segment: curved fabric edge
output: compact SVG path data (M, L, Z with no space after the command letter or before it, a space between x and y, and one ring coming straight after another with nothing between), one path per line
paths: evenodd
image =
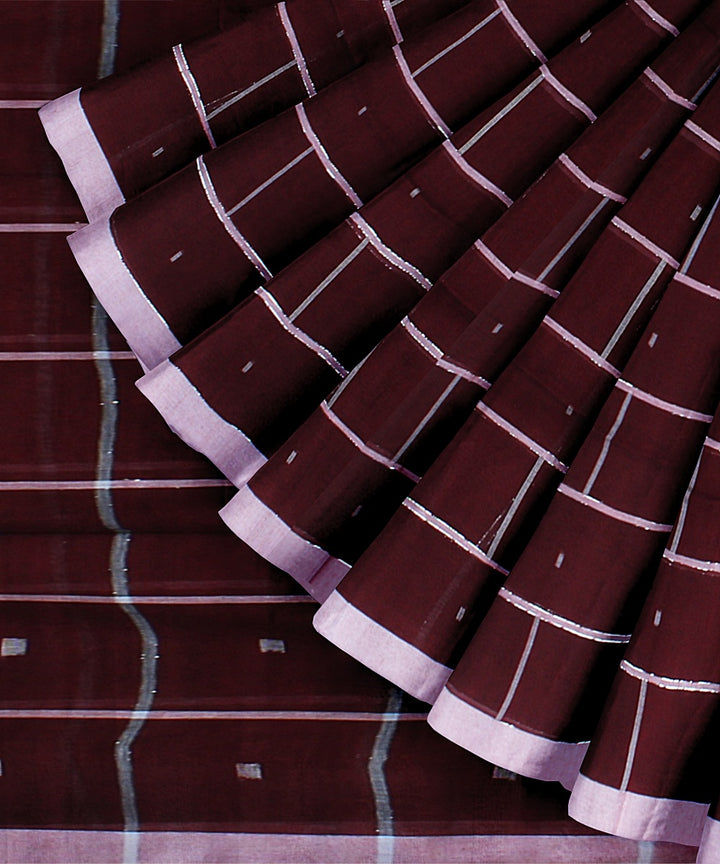
M48 103L39 109L39 116L49 142L60 158L70 181L90 222L106 217L126 200L118 184L111 167L99 143L83 109L80 98L81 89L77 89Z
M716 864L720 859L720 821L708 816L706 820L698 854L696 860L696 864Z
M519 774L544 781L559 781L566 789L572 789L588 746L587 742L577 743L555 741L520 729L508 723L496 719L472 706L445 688L439 696L428 717L430 726L445 737L484 759Z
M241 487L267 460L243 432L222 418L203 398L201 394L181 370L169 360L165 360L137 381L136 386L161 414L171 429L187 444L204 455L236 486Z
M77 262L98 299L121 332L145 369L152 369L181 347L167 323L146 296L123 260L112 234L109 219L94 222L68 237L68 243Z
M349 565L331 556L323 549L298 535L269 507L260 500L248 486L243 486L219 512L222 519L235 534L264 558L293 577L316 600L323 602L339 583L349 569Z
M314 616L313 625L318 632L342 650L413 696L428 703L434 702L452 672L450 668L443 665L384 627L351 604L339 592L334 591Z
M567 812L576 821L604 832L637 840L663 841L694 846L699 845L709 805L696 802L674 799L666 799L621 790L598 782L580 773L572 791Z

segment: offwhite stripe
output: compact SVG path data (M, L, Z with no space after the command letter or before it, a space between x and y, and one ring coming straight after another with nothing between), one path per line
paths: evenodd
M518 428L497 413L483 402L478 402L475 409L484 415L492 422L536 455L540 457L549 465L562 473L566 473L569 467L559 460L556 456L532 439Z
M619 792L625 792L627 789L636 753L640 729L644 712L647 690L648 680L642 679L640 685L637 706L623 774L619 788Z
M559 296L560 292L548 286L540 279L533 278L519 271L515 271L512 275L513 279L534 289L545 295L555 298ZM566 246L546 269L547 272L565 252L572 244L571 240Z
M619 379L615 386L620 390L630 394L635 398L672 415L699 422L710 423L713 419L713 415L702 413L664 400L636 387L629 382L623 379Z
M645 0L633 0L634 3L653 21L669 32L674 36L678 36L679 32L678 28L652 8Z
M173 605L177 606L214 605L260 605L310 603L317 602L308 595L146 595L127 595L125 599L135 605ZM101 605L117 604L117 598L109 595L36 594L0 594L0 602Z
M34 100L12 99L0 99L0 109L38 109L42 107L51 100Z
M615 520L653 532L668 533L672 530L672 525L654 522L610 506L591 496L574 489L563 483L558 488L558 492L575 501Z
M539 74L476 132L459 148L459 152L463 154L473 147L478 141L498 123L522 101L543 81L543 75Z
M421 66L411 73L413 77L418 76L437 61L451 52L457 47L483 28L500 13L500 9L497 9L473 27L464 35L455 41L421 65Z
M681 507L678 515L676 516L674 529L666 551L673 553L677 551L685 524L690 500L693 493L703 459L704 447L698 456L691 479L685 491Z
M480 172L470 165L455 146L451 140L446 140L442 145L446 151L465 174L469 177L482 188L488 191L508 207L513 203L512 199L501 189Z
M720 683L689 679L681 679L657 675L647 671L626 660L622 660L619 667L632 677L655 685L664 689L677 690L692 692L720 693Z
M432 286L432 282L428 279L415 267L400 256L384 243L369 224L360 214L356 213L350 216L349 220L380 254L396 268L404 272L421 285L424 289L429 290Z
M709 437L707 437L704 442L704 446L717 451L720 451L720 441L715 440Z
M387 457L368 445L341 420L330 408L326 402L322 402L320 407L322 411L331 423L362 453L372 460L391 470L396 471L416 483L420 481L420 477L394 460Z
M427 713L401 713L393 714L374 712L324 711L275 711L229 710L225 711L201 710L155 710L145 712L145 720L179 721L196 720L283 721L304 721L381 722L387 719L393 719L399 721L426 721ZM113 710L91 709L71 709L0 709L0 719L58 719L105 720L130 719L134 717L134 712L126 709Z
M677 273L674 278L677 281L701 293L714 299L720 299L720 290L700 281L686 275L686 273Z
M684 125L687 129L698 137L714 149L720 152L720 140L711 135L696 123L691 120L687 120Z
M694 111L697 105L691 101L681 96L677 93L661 78L649 67L644 70L644 75L671 101L689 110Z
M194 108L211 148L215 148L217 146L211 129L209 123L201 95L196 80L191 71L183 50L182 44L173 46L173 53L177 68L185 84L191 98Z
M507 574L508 571L484 553L479 547L450 525L420 504L411 498L406 498L403 502L403 507L465 551L500 573Z
M679 565L706 572L720 573L720 562L704 560L682 555L666 549L663 554L663 558L672 564L679 564Z
M668 265L666 261L660 260L656 267L635 298L607 343L602 353L603 361L607 358L629 325L632 319L663 272Z
M403 41L403 36L393 9L390 0L382 0L382 4L383 10L387 18L396 43L399 44Z
M435 360L437 366L485 389L489 389L491 385L486 379L474 374L467 369L446 359L443 351L407 317L401 321L401 325L411 337L415 341Z
M510 26L518 36L527 49L542 63L547 63L547 58L525 29L514 15L505 0L496 0L497 6Z
M493 558L504 536L511 524L518 510L531 487L544 462L543 457L538 457L525 478L519 490L514 496L488 549L488 555Z
M213 210L227 232L262 276L266 279L270 279L272 275L270 271L258 254L237 228L228 215L219 199L202 156L196 160L197 169L205 195Z
M451 133L450 129L434 108L417 83L413 78L400 47L397 45L392 49L399 69L406 84L427 115L433 126L447 138Z
M330 351L315 340L293 323L272 294L262 288L257 288L255 293L263 302L267 308L286 332L303 344L330 366L340 377L345 377L348 373L344 366L338 361Z
M604 198L595 206L591 212L574 232L559 251L555 255L539 275L538 278L541 282L548 275L592 223L597 215L608 205L610 199Z
M314 151L314 147L309 147L300 153L253 190L230 209L226 211L229 217L233 216L240 209L274 183L278 179L284 175L303 160Z
M533 621L521 656L517 665L514 675L503 702L495 716L496 721L502 721L511 703L515 696L529 659L539 627L540 619L536 617Z
M505 587L499 589L498 595L515 607L549 624L586 640L605 643L624 644L630 641L631 634L617 634L586 627L553 612L521 597Z
M620 374L619 370L603 358L593 349L554 320L550 316L546 316L542 323L558 335L565 341L572 345L577 351L588 359L593 363L616 378L618 378Z
M591 179L567 154L563 153L558 157L558 161L584 185L590 189L605 197L620 203L625 203L628 198Z
M417 439L417 438L427 426L461 379L459 375L455 375L417 425L399 449L394 454L394 460L400 460Z
M504 263L482 240L478 239L473 245L476 250L480 252L483 257L502 275L507 279L513 278L513 270Z
M543 64L540 68L541 74L544 79L570 104L576 108L588 118L592 122L596 121L597 117L590 107L565 86L555 77L547 66Z
M402 692L392 685L385 712L374 742L371 754L368 761L368 773L373 793L376 816L377 850L377 864L392 864L394 844L394 817L388 784L385 772L385 765L397 725L397 721L402 704Z
M73 233L87 226L87 223L0 223L0 233Z
M367 245L369 241L364 238L310 293L293 311L289 316L289 321L294 321L346 268L362 251Z
M110 479L65 481L54 480L40 481L0 481L0 491L69 491L130 489L134 490L147 489L211 488L216 487L228 487L233 485L228 480L219 478L210 478L206 479L133 479L111 480Z
M362 207L363 202L350 184L332 161L325 148L310 124L305 108L302 104L297 104L295 108L303 133L317 155L326 171L338 185L356 208Z
M21 361L94 361L99 359L106 360L136 360L134 352L128 351L108 351L40 351L0 352L0 362Z
M633 396L628 393L624 398L614 421L611 427L604 437L602 448L591 471L583 489L583 494L589 494L607 458L613 440L623 423Z
M212 119L253 92L278 76L296 66L295 60L279 67L243 90L236 93L210 112L208 115L208 120Z
M619 217L615 216L611 221L611 223L654 255L664 261L676 270L679 268L679 262L674 258L642 234Z
M298 40L287 11L285 2L279 2L277 5L278 13L280 18L304 85L309 96L315 95L316 89L311 77Z

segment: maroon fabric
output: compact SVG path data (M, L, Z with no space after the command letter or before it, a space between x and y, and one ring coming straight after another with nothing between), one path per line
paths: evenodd
M409 314L407 326L396 328L363 363L353 378L328 400L333 413L374 452L396 463L384 467L362 452L333 423L325 410L317 410L250 481L250 489L296 532L346 561L354 561L412 486L412 474L422 475L468 414L477 398L537 322L520 317L521 308L503 308L497 293L505 289L515 300L522 287L514 283L507 289L489 262L474 249L443 277ZM483 240L498 256L529 275L536 275L583 223L602 196L583 185L558 163L484 235ZM636 158L650 147L656 154L668 128L677 122L678 106L665 101L664 111L657 111L657 91L642 83L635 85L569 148L568 156L616 193L629 193L635 174L650 164ZM671 46L653 66L661 76L686 52L700 58L696 37L704 37L711 51L707 64L699 62L695 80L680 88L677 81L668 82L678 91L693 94L714 67L717 40L699 23ZM544 283L553 289L561 288L566 274L613 213L611 200L562 263L556 263ZM446 366L436 366L437 359L412 336L415 326L433 342ZM515 394L519 405L533 401L529 378ZM682 139L674 145L678 170L687 163ZM548 413L534 418L539 430L558 420ZM528 298L529 311L541 310L553 300L546 296L541 304ZM575 357L574 376L593 375ZM584 415L583 406L573 402L578 423ZM588 201L587 212L578 204L584 195ZM498 321L503 321L502 333L493 333ZM639 118L648 118L642 135ZM711 190L714 182L706 177L704 186ZM462 304L467 295L476 308ZM714 171L714 161L707 159L708 170ZM490 289L500 281L494 297Z

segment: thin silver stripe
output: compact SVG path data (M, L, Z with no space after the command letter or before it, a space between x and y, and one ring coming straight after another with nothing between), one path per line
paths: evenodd
M525 478L520 488L513 498L487 551L488 556L493 559L504 536L511 524L518 510L531 487L544 462L543 458L539 456Z
M512 605L544 622L584 639L601 643L624 644L630 641L631 634L617 634L586 627L553 612L521 597L505 587L499 589L498 595Z
M258 89L285 72L297 66L294 60L279 67L275 70L252 84L243 90L235 94L207 114L208 120L214 119L215 117Z
M99 359L121 361L135 359L135 354L130 351L115 351L109 350L99 351L32 351L0 352L0 362L67 361L95 361Z
M671 554L676 553L682 534L686 520L690 499L694 490L703 457L704 448L702 448L696 462L692 476L684 494L683 499L679 513L675 520L674 528L668 546L668 550Z
M460 153L464 154L470 149L486 134L534 90L543 80L543 75L539 74L528 84L487 122L476 132L475 132L467 142L458 148Z
M664 689L685 691L690 692L720 693L720 683L689 679L683 679L657 675L647 671L626 660L622 660L619 667L632 677L647 682Z
M595 206L591 212L571 236L559 251L555 255L539 275L538 280L543 284L546 277L562 259L592 223L596 217L609 203L610 199L604 198Z
M635 298L616 329L608 341L601 355L604 361L608 357L627 328L640 307L668 265L666 261L660 260L656 267Z
M411 73L413 78L419 75L440 59L450 53L457 47L485 27L491 21L500 14L500 9L497 9L473 27L464 35L439 52Z
M294 321L347 267L362 251L367 245L369 241L365 238L320 282L317 286L293 311L288 317L290 321Z
M235 213L261 193L268 188L278 179L283 176L302 161L315 150L310 146L292 159L251 192L247 195L231 208L225 212L227 212L228 217L232 217Z
M643 717L646 698L648 681L643 679L640 684L637 706L623 774L619 788L619 792L625 792L627 789L637 749L638 740Z
M480 548L461 533L412 498L405 498L402 506L418 518L459 547L493 569L505 575L509 572L483 552Z
M412 433L394 455L394 460L399 461L427 426L461 379L459 375L456 375L443 391L415 428Z
M210 145L212 149L217 146L211 129L209 124L201 94L195 78L191 71L183 50L182 44L179 44L173 47L173 53L177 68L185 84L190 96L197 116Z
M107 473L104 469L103 475L93 480L55 480L33 481L25 480L0 482L0 491L86 491L91 490L98 493L113 490L170 489L193 488L208 488L232 486L230 481L218 478L200 479L131 479L113 480L103 476Z
M667 263L676 270L679 268L679 262L640 232L635 229L623 220L616 216L611 220L611 224L649 251L654 255Z
M592 470L583 488L583 494L589 494L606 460L613 441L616 435L623 423L633 396L628 393L623 400L613 423L611 427L604 437L603 444Z
M509 707L517 692L522 677L524 673L532 650L539 627L540 619L536 617L532 622L529 633L523 651L516 668L514 675L503 702L495 716L495 720L502 721Z
M257 270L266 279L270 279L272 275L269 269L251 245L234 224L225 210L217 194L202 156L196 160L197 168L201 183L207 199L220 222L233 240L239 247Z
M396 729L402 706L402 693L398 688L391 686L387 705L368 760L368 773L373 794L376 818L377 848L377 864L392 864L394 857L394 817L389 788L385 773L385 766Z
M344 378L348 374L347 370L328 349L316 341L300 328L293 324L289 317L284 311L275 297L265 289L259 288L254 292L262 301L266 307L288 334L299 341L324 361L339 375Z
M317 92L309 72L306 61L288 14L285 2L279 2L276 7L293 54L297 66L308 96L313 96Z
M715 214L720 204L720 195L718 195L704 220L703 224L694 239L689 251L685 257L679 271L683 275L687 273L708 230L714 219Z
M328 711L296 711L228 710L224 711L202 710L156 710L146 711L146 721L224 720L253 721L320 721L381 722L385 719L394 719L398 721L425 721L428 713L400 713L394 714L374 712ZM127 719L132 717L134 712L126 709L67 709L0 709L0 718L106 720Z

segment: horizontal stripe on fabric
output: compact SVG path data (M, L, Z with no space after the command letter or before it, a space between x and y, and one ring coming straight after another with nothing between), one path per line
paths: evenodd
M235 225L229 216L218 196L209 174L206 164L202 156L196 159L196 164L202 187L208 201L217 217L227 232L264 279L270 279L272 274L259 255Z
M330 366L337 374L343 378L348 375L348 370L338 361L330 351L311 337L304 331L295 325L284 311L274 296L264 288L256 288L255 293L262 301L284 330L308 348Z
M301 102L294 107L303 133L321 162L324 168L356 208L362 207L363 203L359 196L331 159L327 151L311 125L304 106Z
M349 220L356 228L362 237L366 238L379 254L395 267L408 275L426 290L432 288L432 282L428 279L414 266L400 256L382 241L377 233L362 215L355 213L350 216Z
M526 29L522 27L519 21L512 12L505 0L496 0L497 5L503 16L507 22L531 54L535 57L542 63L547 63L547 58L540 48L530 36Z
M704 441L704 446L714 450L720 451L720 441L715 440L709 437Z
M184 53L182 44L173 46L173 54L177 68L181 76L191 98L196 114L209 143L212 149L217 146L211 129L208 120L205 107L202 98L197 82L190 68Z
M329 406L325 400L320 406L323 413L332 424L365 456L391 470L396 471L416 483L420 481L420 477L394 460L387 457L368 445L341 420L338 416Z
M644 235L615 215L611 220L611 224L616 227L661 260L670 265L673 269L677 270L680 265L678 261L650 240Z
M26 99L0 99L0 109L25 109L36 110L47 104L51 100L43 99L36 100Z
M615 520L650 531L661 533L669 533L673 526L669 524L658 523L615 508L591 496L562 483L558 488L558 492L575 501Z
M706 423L711 423L714 416L690 409L662 399L651 394L637 387L624 379L620 378L615 385L617 389L630 394L633 397L666 413L686 419Z
M132 351L42 351L13 351L6 352L0 351L0 362L53 361L79 361L112 360L116 361L135 360L136 356Z
M234 605L313 604L317 601L306 595L138 595L83 595L61 594L0 594L0 602L67 604L114 605L120 601L140 605L175 605L179 606Z
M491 21L500 14L500 9L496 9L475 25L463 35L429 59L411 73L414 78L420 74L444 56L450 53L458 46L466 41L486 26Z
M463 156L458 148L453 144L451 140L446 140L442 145L445 150L465 174L481 187L492 194L508 207L514 202L504 191L471 165Z
M296 34L291 22L287 10L284 0L280 2L276 6L284 30L292 51L293 55L308 96L312 96L316 94L316 89L309 72L305 58L302 51Z
M550 317L546 316L543 320L542 324L554 332L594 364L615 378L619 378L620 371L606 360L592 348Z
M468 369L446 359L443 351L406 316L400 323L403 328L420 347L424 349L435 361L437 366L485 389L489 389L491 383L484 378L469 371Z
M641 668L625 659L620 662L620 668L633 678L650 683L663 689L686 691L687 692L720 693L720 683L689 679L683 679L657 675Z
M695 103L683 97L677 93L661 78L649 67L644 70L643 74L671 101L689 110L693 111L698 107Z
M165 710L155 709L142 713L148 721L159 720L222 720L245 721L329 721L381 722L386 719L401 721L424 721L427 715L423 713L385 713L379 712L323 711L221 710ZM66 719L99 720L132 719L138 714L132 709L96 709L0 709L0 719Z
M555 77L547 65L543 64L540 69L543 79L559 93L566 101L577 109L582 113L593 123L598 117L587 104L573 93Z
M714 299L720 299L720 290L700 281L688 276L686 273L678 273L674 276L674 280L701 293Z
M432 124L445 138L449 138L453 131L447 125L437 112L427 97L414 79L399 45L395 45L393 49L396 62L404 80L410 91L418 102Z
M504 263L482 240L479 239L472 245L497 271L507 279L513 278L513 270Z
M557 614L541 606L521 597L505 587L499 589L498 595L515 607L548 624L584 639L602 643L625 644L630 641L631 634L616 634L587 627Z
M223 478L209 478L207 479L140 479L96 480L54 480L32 481L28 480L12 481L0 481L0 492L11 491L78 491L104 489L120 490L163 489L230 487L234 484Z
M73 233L83 228L87 227L88 223L0 223L0 233Z
M676 37L679 35L679 29L659 13L645 0L631 0L640 9L653 21Z
M720 152L720 140L717 139L692 120L687 120L684 125L686 129L687 129L698 137L714 149Z
M509 571L504 568L483 552L480 548L451 525L411 498L406 498L402 506L431 527L436 530L456 545L493 569L506 575Z
M624 203L628 200L626 197L593 180L565 153L558 156L558 161L584 185L590 189L605 197L620 203Z
M560 293L559 291L550 287L540 280L529 276L521 272L516 270L512 276L513 279L534 289L545 295L555 298L559 297Z
M547 464L564 474L569 470L567 466L548 450L540 445L519 429L481 401L476 404L475 409L484 415L492 422L536 455L543 459Z
M720 562L705 560L683 555L666 549L663 554L663 558L672 564L676 564L705 572L709 572L720 573Z

